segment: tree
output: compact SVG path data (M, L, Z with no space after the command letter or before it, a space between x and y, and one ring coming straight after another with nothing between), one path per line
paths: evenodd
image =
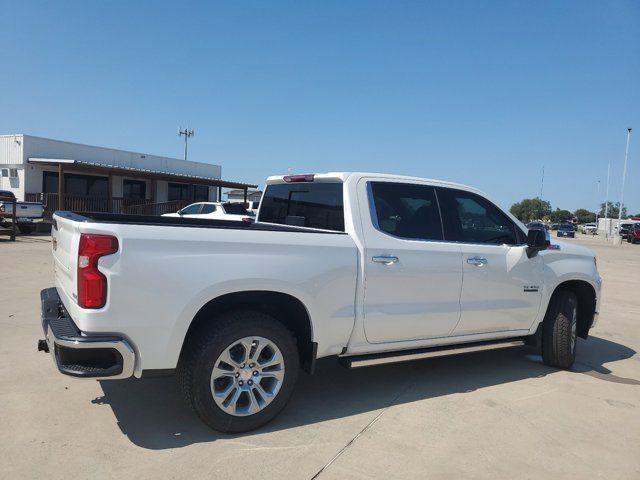
M612 203L613 202L608 202L609 205L607 214L608 218L618 218L619 214L620 202ZM604 217L605 215L605 203L603 202L600 209L599 216ZM627 218L627 208L623 206L622 211L622 217L623 219Z
M573 215L570 211L566 210L562 210L558 208L550 214L550 218L551 222L556 223L566 222L573 219Z
M532 199L525 199L520 202L513 204L510 209L510 212L520 220L524 222L541 219L546 215L551 215L551 206L548 201L544 201L537 197Z
M574 212L574 216L576 217L579 224L594 223L596 219L595 213L590 211L586 209L578 209Z

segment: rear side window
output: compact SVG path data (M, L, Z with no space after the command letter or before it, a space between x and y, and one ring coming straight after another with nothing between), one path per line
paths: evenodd
M411 184L383 182L371 182L369 185L370 201L373 205L372 218L377 229L388 234L405 239L424 240L443 240L442 225L434 189L430 186Z
M299 226L327 230L344 231L343 183L318 183L306 182L304 183L268 185L261 202L258 221L280 224Z
M216 206L211 204L203 204L201 213L204 214L208 214L212 213L216 211Z
M470 192L445 188L440 188L438 192L438 198L442 209L446 240L470 243L492 244L499 245L503 244L516 245L524 242L524 235L511 219L492 203L480 196Z
M242 203L227 203L223 204L223 206L224 211L228 214L241 215L247 215L248 213L246 209Z

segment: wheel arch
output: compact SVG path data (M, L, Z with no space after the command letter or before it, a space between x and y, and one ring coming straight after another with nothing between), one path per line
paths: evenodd
M562 291L571 291L576 295L578 302L578 316L577 335L582 338L586 339L593 322L597 300L595 288L588 282L584 280L566 280L556 286L548 304L547 309L552 305L552 299Z
M314 373L317 345L313 340L313 327L307 307L297 298L289 294L280 292L263 290L251 290L224 294L209 301L201 307L191 321L183 340L180 355L181 357L190 339L198 330L206 325L211 325L223 313L233 310L249 309L263 312L275 318L294 334L300 359L301 368L309 373Z

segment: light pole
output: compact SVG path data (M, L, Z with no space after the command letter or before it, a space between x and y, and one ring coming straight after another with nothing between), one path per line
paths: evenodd
M608 218L609 191L611 162L610 159L608 163L607 176L606 194L605 203L605 238L608 239L611 232L611 223Z
M194 135L194 131L192 128L191 131L188 127L183 130L182 128L179 128L179 133L178 131L179 136L185 135L184 159L186 162L187 158L187 150L188 138Z
M627 132L627 136L624 165L623 169L623 173L621 191L619 209L617 237L617 241L621 244L620 229L621 223L622 211L624 207L624 191L626 176L628 157L629 148L632 129L628 127Z
M598 198L597 205L595 211L595 216L596 230L597 232L598 225L599 205L600 196L599 198L600 193L600 180L597 180L597 200Z

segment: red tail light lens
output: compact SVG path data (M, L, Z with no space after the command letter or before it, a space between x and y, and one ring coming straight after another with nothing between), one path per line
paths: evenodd
M80 307L94 309L101 308L105 305L107 296L107 279L98 269L98 261L100 257L112 254L118 252L118 241L116 237L108 235L82 234L80 240L78 258L77 285L78 303Z

